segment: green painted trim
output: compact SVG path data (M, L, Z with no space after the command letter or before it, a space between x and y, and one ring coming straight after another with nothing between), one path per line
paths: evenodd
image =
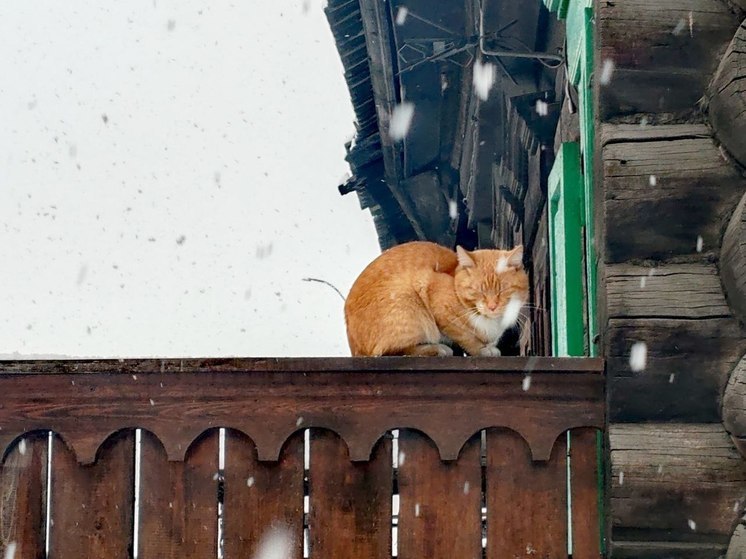
M550 260L550 283L552 299L552 325L553 355L558 356L585 356L583 258L583 241L582 218L583 186L580 167L580 145L576 142L562 144L548 179Z

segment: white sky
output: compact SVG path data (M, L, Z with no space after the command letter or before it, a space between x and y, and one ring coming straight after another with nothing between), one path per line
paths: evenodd
M346 293L357 274L379 252L369 212L360 211L356 195L341 197L335 188L346 170L343 143L353 134L353 114L335 47L319 0L304 1L84 0L38 0L0 3L0 239L0 354L132 357L145 356L244 356L347 355L341 300L329 287L301 280L309 276L327 279Z

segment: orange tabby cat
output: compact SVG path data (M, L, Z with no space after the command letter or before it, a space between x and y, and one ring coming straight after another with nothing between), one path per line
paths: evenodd
M458 246L455 252L433 243L417 241L397 246L386 251L368 265L354 283L344 306L349 345L353 356L412 355L446 356L454 353L443 341L454 341L470 355L496 356L501 354L496 346L504 331L515 323L520 308L528 301L528 279L522 265L523 247L519 246L510 251L494 250L478 250L469 252Z

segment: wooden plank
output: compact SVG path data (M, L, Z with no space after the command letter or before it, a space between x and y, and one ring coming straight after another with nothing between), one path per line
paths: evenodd
M746 355L738 363L731 374L723 396L722 409L722 416L724 426L733 439L739 451L746 457Z
M255 445L244 435L227 429L226 440L224 506L224 559L239 559L256 557L262 539L275 530L281 530L291 538L293 554L282 559L301 559L303 555L303 434L299 433L292 437L283 448L279 462L258 462Z
M391 441L387 436L377 444L369 462L351 463L345 443L336 435L325 430L311 429L310 482L310 506L309 527L311 540L310 551L313 557L320 559L334 559L344 557L359 559L389 559L391 555L391 508L393 484Z
M703 139L712 138L712 131L704 124L648 124L644 125L638 124L601 124L600 144L604 146L608 144L634 142L644 142L658 140L670 141L680 139Z
M53 442L51 473L51 519L49 553L52 558L73 557L83 559L117 558L128 559L132 552L134 496L134 430L118 432L107 440L100 451L95 464L84 466L78 464L73 454L57 436Z
M746 484L746 464L737 452L725 431L719 423L701 424L652 423L648 424L611 424L609 433L611 449L611 470L610 489L614 548L629 543L654 543L662 548L662 558L667 550L683 544L716 545L725 548L743 510L744 488Z
M606 224L606 260L611 263L624 262L635 259L665 259L682 255L696 255L697 239L702 236L704 252L714 251L719 247L724 217L730 213L743 192L743 180L736 168L724 159L710 138L686 137L672 140L665 138L648 141L634 141L607 144L603 150L604 207ZM651 176L656 178L651 185Z
M719 61L719 56L731 39L740 21L724 2L716 0L660 0L656 2L645 0L626 0L622 2L602 0L597 5L597 23L601 60L612 59L615 67L610 83L600 88L599 113L604 121L618 114L643 113L678 113L694 109Z
M469 436L487 426L506 426L522 433L538 460L549 455L554 434L575 426L604 426L604 396L603 360L595 359L505 358L372 359L368 360L274 360L198 362L183 363L183 371L158 364L155 370L131 373L124 364L108 362L98 365L110 371L92 375L97 366L86 364L79 373L0 373L0 392L4 397L0 413L0 448L28 429L54 429L75 451L79 462L91 462L100 443L111 431L136 425L157 435L171 460L180 461L191 442L200 434L216 425L236 428L254 440L260 460L275 460L288 437L297 430L298 417L304 418L305 424L331 430L342 435L354 460L367 460L380 434L403 425L415 426L436 440L442 459L454 459ZM525 370L532 370L533 388L528 393L520 388ZM29 394L35 394L33 406L29 406ZM40 370L55 370L49 364Z
M7 557L10 553L9 547L14 546L16 558L41 559L45 557L45 536L47 481L47 432L31 434L19 440L5 457L0 475L0 556Z
M599 460L597 442L598 431L594 429L584 428L571 430L571 480L572 526L572 559L598 559L601 555L601 548L600 544L601 532L599 502L600 473L597 466Z
M723 238L720 260L720 270L723 284L725 288L731 308L741 322L746 322L746 194L744 194L731 217Z
M139 550L139 559L170 559L215 557L217 552L217 510L218 430L212 430L191 445L185 462L169 462L159 441L147 431L142 431L141 448Z
M560 435L553 448L551 459L547 462L533 462L526 442L512 431L489 429L487 434L486 500L487 506L487 559L503 559L507 557L539 557L558 558L567 556L567 506L566 435Z
M398 553L399 559L439 559L464 558L475 559L481 557L481 489L480 436L475 436L469 441L455 462L442 462L432 442L418 432L401 430L399 442L399 466L398 475L400 498Z

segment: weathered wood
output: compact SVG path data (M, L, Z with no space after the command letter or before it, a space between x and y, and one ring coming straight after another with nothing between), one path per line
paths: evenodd
M723 238L720 259L720 267L723 284L725 288L730 306L735 314L742 323L746 323L746 194L743 195L731 218Z
M417 559L423 557L435 559L464 558L477 558L481 556L481 512L480 508L481 492L480 439L479 433L468 442L456 462L442 462L435 447L430 440L415 431L401 430L399 441L399 484L400 502L398 551L401 559Z
M572 555L573 559L598 559L601 553L600 548L601 532L599 507L600 503L599 487L602 475L598 468L599 461L597 440L598 430L585 428L573 430L570 437L571 475L572 531L573 538Z
M708 116L718 139L739 163L746 166L746 144L743 140L746 136L746 20L744 20L736 31L734 36L724 55L708 89L706 103Z
M335 559L339 557L353 557L357 559L387 559L391 557L391 518L393 479L391 440L387 437L378 442L369 462L359 463L351 462L344 442L334 434L327 431L312 429L311 434L310 461L310 506L309 525L311 554L320 559Z
M614 557L681 557L714 558L723 553L736 523L742 514L746 484L746 464L735 450L727 434L720 424L611 424L609 433L611 449L611 478L610 483Z
M609 144L633 142L646 142L658 140L667 141L686 139L708 139L712 137L712 133L706 125L694 123L690 124L658 124L654 125L628 124L600 124L600 145L605 146Z
M139 554L139 559L179 559L189 557L215 557L217 548L218 430L213 430L195 442L189 449L184 462L169 462L161 445L150 433L142 431L141 448Z
M683 129L675 132L674 126L664 126L665 130L652 132L644 139L607 143L603 149L604 190L606 231L605 256L607 263L623 262L635 259L664 259L680 255L696 254L698 237L702 236L704 252L711 251L719 246L723 224L743 191L744 181L734 166L724 160L710 138L701 136L700 131L693 136L681 134L692 131L692 125L682 125ZM629 133L629 128L617 131L605 127L603 135L607 138ZM659 127L645 127L654 130Z
M738 363L731 374L723 396L722 411L722 417L724 426L733 439L736 446L744 457L746 457L746 355Z
M545 557L558 558L567 556L567 488L566 435L562 434L555 442L549 462L537 463L532 461L528 447L516 434L506 430L489 429L487 433L486 498L487 508L487 559L501 559L511 557Z
M535 459L546 460L556 435L570 428L585 426L604 427L602 360L594 359L508 358L380 358L376 359L246 360L184 361L184 372L160 372L161 362L151 361L155 370L131 374L125 363L101 362L81 366L82 373L41 374L55 365L14 363L0 368L6 371L37 370L33 373L0 373L0 392L4 396L0 413L0 449L27 429L52 429L61 434L82 463L92 461L99 443L115 429L136 425L158 436L171 460L180 460L195 437L215 426L232 427L248 435L255 442L260 460L276 459L285 440L298 429L299 417L304 427L328 428L344 438L353 460L367 460L374 444L384 432L404 425L424 431L436 443L443 459L454 459L466 440L474 433L487 426L504 426L519 432L527 440ZM524 371L533 371L532 390L521 390ZM106 368L124 371L89 374ZM73 362L60 366L75 370Z
M661 318L639 319L611 319L608 325L607 367L609 378L609 416L611 421L663 421L668 420L698 422L720 421L720 414L718 399L728 376L743 352L744 332L733 319L710 319L696 320ZM645 342L647 355L645 371L632 372L629 363L632 345L638 342Z
M293 556L282 559L301 559L303 555L303 454L304 443L302 432L291 437L283 448L278 462L259 462L254 444L244 435L228 429L226 433L224 508L224 559L239 559L256 557L262 538L273 530L282 530L292 541Z
M58 437L54 438L51 468L51 520L49 549L51 558L73 557L84 559L117 558L126 559L132 556L134 493L134 431L130 430L117 433L104 444L94 465L79 466L74 455Z
M0 556L6 557L10 555L9 546L15 546L15 558L41 559L45 557L45 538L47 479L47 432L30 435L19 440L5 456L0 473Z
M717 0L662 0L655 2L644 0L628 0L622 1L602 0L597 3L597 16L601 60L612 59L615 67L610 83L600 86L599 110L602 119L608 119L616 115L643 112L676 113L694 108L718 64L719 56L731 39L739 21L724 2Z
M725 559L746 559L746 515L741 521L734 531L729 543Z

